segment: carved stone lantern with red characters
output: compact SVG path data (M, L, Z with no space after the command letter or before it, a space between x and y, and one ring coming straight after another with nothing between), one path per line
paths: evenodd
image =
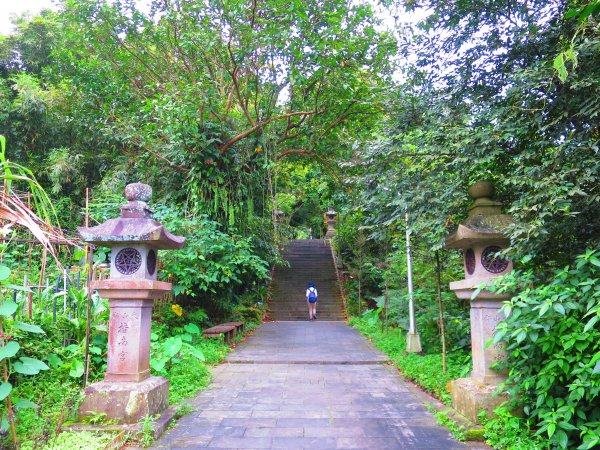
M502 250L507 248L510 242L505 232L513 222L511 217L502 213L500 203L493 200L495 190L493 185L487 182L477 182L469 190L469 194L475 201L469 209L469 216L446 241L446 248L463 249L465 278L459 281L451 282L450 287L460 299L470 300L471 337L473 370L470 377L456 380L451 383L452 398L455 409L471 420L476 421L478 413L482 410L490 411L505 399L502 395L494 396L498 384L506 379L506 374L491 367L493 363L504 357L504 352L501 346L488 345L498 323L504 318L501 312L502 301L510 297L510 294L499 294L486 289L496 278L512 271L512 262L502 254Z
M108 338L107 369L104 380L88 386L84 391L85 397L79 408L80 416L104 413L108 419L115 419L122 423L136 423L143 417L163 412L168 406L169 382L162 377L150 376L150 334L153 303L171 290L172 284L157 280L158 250L179 249L185 244L185 238L170 234L160 223L153 219L152 213L147 204L152 194L151 186L136 182L124 188L128 202L121 207L120 218L111 219L100 225L88 228L80 227L79 232L84 242L111 248L110 274L108 279L94 282L92 287L98 291L101 297L109 299L110 314Z

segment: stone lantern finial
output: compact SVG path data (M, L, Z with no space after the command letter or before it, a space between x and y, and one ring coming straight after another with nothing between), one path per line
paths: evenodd
M480 181L475 183L469 188L468 193L474 200L474 202L469 209L469 217L477 215L494 215L501 214L502 203L493 200L495 189L494 185L486 181Z
M137 182L129 184L125 187L125 196L128 201L141 201L145 203L149 202L152 196L152 189L149 185Z
M124 195L128 202L121 207L121 218L152 218L152 211L149 209L147 204L150 200L152 196L152 189L149 185L137 182L129 184L125 187Z

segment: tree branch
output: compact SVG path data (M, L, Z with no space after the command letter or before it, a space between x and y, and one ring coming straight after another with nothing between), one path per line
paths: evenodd
M230 139L223 144L220 148L221 153L225 153L230 146L243 139L249 136L258 130L273 122L280 120L285 119L292 116L307 116L320 114L322 112L314 111L298 111L277 116L256 124L247 130Z

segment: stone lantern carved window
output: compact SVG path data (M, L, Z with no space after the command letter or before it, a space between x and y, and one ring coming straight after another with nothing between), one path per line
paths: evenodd
M151 249L148 254L146 264L148 273L153 276L156 270L157 260L157 255L155 250Z
M509 264L508 260L502 257L497 255L501 250L501 248L497 246L490 246L486 247L482 253L481 262L483 266L488 272L493 273L500 273L506 270Z
M465 252L464 258L465 262L465 267L468 274L471 275L474 273L476 265L476 260L474 251L470 248L468 248Z
M133 274L137 272L141 266L142 261L142 257L139 251L134 248L124 248L118 252L115 258L115 267L121 274L125 275L129 275Z

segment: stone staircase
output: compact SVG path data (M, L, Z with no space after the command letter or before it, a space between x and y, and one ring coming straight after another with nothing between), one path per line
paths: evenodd
M308 320L308 314L305 293L309 280L315 283L319 296L317 311L318 320L335 321L345 320L340 289L329 243L323 240L299 240L291 241L286 247L282 256L289 263L289 267L277 267L274 273L270 306L270 319L280 321L287 321Z

